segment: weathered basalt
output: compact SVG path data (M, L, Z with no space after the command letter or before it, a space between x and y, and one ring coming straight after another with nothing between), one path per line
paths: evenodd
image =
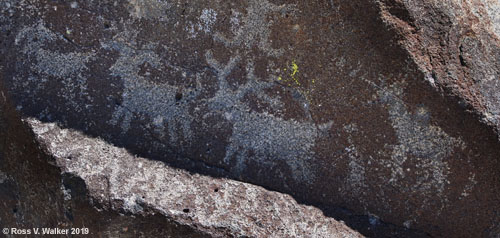
M261 187L227 179L216 179L211 177L193 174L166 166L161 162L136 157L125 150L111 145L102 140L88 137L79 132L59 128L55 123L44 123L32 118L22 121L18 114L7 102L4 91L0 89L0 138L4 138L0 144L0 227L9 229L5 237L17 237L11 233L13 228L29 230L34 234L33 228L41 228L84 229L88 232L74 237L268 237L363 237L342 223L324 216L319 209L298 204L291 196L265 190Z
M455 1L431 1L384 0L379 1L382 17L388 26L395 31L400 45L406 49L425 75L425 79L434 87L460 98L460 103L481 117L482 121L491 126L499 133L500 123L500 90L498 82L500 78L500 5L499 1L483 0Z
M190 177L184 172L176 172L194 195L212 189L210 183L226 183L217 187L243 199L254 196L254 187L226 179L235 179L289 194L298 201L321 208L326 215L345 220L352 227L369 236L496 237L500 232L500 143L493 129L499 127L499 62L497 2L491 1L450 2L389 0L371 1L349 0L280 1L276 0L202 1L167 1L145 0L115 1L3 1L0 6L2 69L7 97L32 127L37 141L56 159L56 168L82 180L99 205L107 209L140 212L150 207L180 223L191 217L180 210L188 206L194 223L204 232L218 226L231 227L227 234L265 236L260 229L292 229L298 221L262 221L263 227L214 223L205 212L213 210L213 194L203 199L184 198L193 204L166 205L176 194L161 199L155 189L174 186L166 181L176 173L153 177L155 168L168 169L167 165L201 174ZM234 198L234 206L246 206L235 222L245 222L244 215L257 216L251 207L266 206L258 202L247 206ZM101 147L119 151L123 156L99 158ZM318 215L294 203L309 221ZM334 227L338 224L325 218L329 224L318 230ZM358 215L369 222L357 223ZM136 166L140 163L153 171ZM123 202L113 204L113 197Z
M0 146L0 227L9 229L6 234L3 230L1 237L15 237L20 236L11 234L12 228L21 229L42 228L58 228L62 229L81 228L88 228L90 233L84 236L129 237L214 237L190 226L181 224L177 221L151 212L136 213L134 216L119 214L123 211L108 209L96 209L104 205L93 202L95 198L90 195L87 189L88 181L83 180L75 174L66 173L56 166L58 161L47 151L47 147L40 145L28 124L22 121L18 114L10 104L1 83L0 85Z

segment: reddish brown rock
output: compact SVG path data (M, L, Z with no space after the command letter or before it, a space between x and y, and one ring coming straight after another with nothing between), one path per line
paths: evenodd
M42 234L42 228L56 228L67 231L75 237L261 237L363 237L342 223L324 216L319 209L298 204L291 196L265 190L261 187L227 179L219 179L193 174L166 166L161 162L135 157L124 149L115 147L101 140L88 137L78 132L60 128L54 123L43 123L34 119L23 121L7 102L4 91L0 87L0 138L4 138L0 144L0 224L2 235L13 237L20 233L35 235L35 227Z
M461 98L461 103L467 106L469 110L480 115L482 120L496 129L497 133L500 126L500 99L498 82L500 78L500 5L499 1L482 0L460 1L422 1L387 0L379 2L382 17L387 25L395 32L401 45L407 50L422 72L426 74L425 79L436 88Z
M57 134L76 130L75 138L99 137L96 143L108 143L123 148L155 165L160 163L202 174L239 180L289 194L300 202L319 207L328 215L344 221L367 236L496 237L500 232L500 159L500 143L493 129L498 127L498 30L497 3L490 1L447 2L429 1L301 1L255 0L226 2L133 0L129 1L72 2L40 1L5 1L1 9L1 53L6 56L1 62L7 96L25 119L29 118L39 142L61 161L75 153L77 158L71 168L61 162L57 167L83 180L90 190L99 190L99 179L90 176L111 176L113 171L141 172L129 162L120 162L116 170L108 166L112 158L102 159L101 171L87 171L84 164L93 160L80 154L85 150L72 140L73 150L68 154ZM140 192L131 190L121 198L126 201ZM146 186L149 180L143 181L130 175L124 176ZM252 225L247 234L258 234L258 227ZM54 128L58 125L52 134L38 128ZM160 207L162 199L148 202ZM203 201L193 207L210 207Z

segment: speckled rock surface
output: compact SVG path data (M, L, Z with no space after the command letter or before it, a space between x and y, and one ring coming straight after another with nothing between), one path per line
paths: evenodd
M448 2L387 0L381 1L342 0L286 1L281 0L183 1L132 0L128 1L21 1L2 1L0 19L1 63L6 93L23 118L37 118L42 128L57 123L61 130L70 129L124 149L143 158L200 174L235 179L289 194L298 201L321 208L326 215L345 220L347 224L368 236L395 236L496 237L500 232L500 145L497 134L490 128L497 126L498 82L497 4L493 1ZM79 178L92 185L91 174L140 173L141 169L122 163L127 169L109 167L111 158L101 161L108 170L87 172L84 159L57 167L81 171ZM49 133L45 143L54 155L69 153L60 146L47 143L57 137ZM134 191L114 191L113 196L121 196L132 205L136 204ZM175 210L165 210L167 214L176 215ZM38 131L39 141L45 134ZM387 231L387 223L395 225ZM364 224L355 217L364 217ZM196 213L200 218L208 214Z
M408 51L413 59L425 74L425 79L436 88L461 98L460 103L481 116L482 121L491 126L500 134L500 2L495 0L435 1L380 0L379 2L383 19L391 29L395 31L398 36L399 43Z
M33 129L39 141L54 155L57 165L63 172L84 179L95 204L101 204L103 210L121 210L125 213L138 214L153 214L158 213L182 224L193 227L213 236L260 237L363 237L358 233L353 231L344 224L324 216L320 210L312 207L299 205L291 196L265 190L261 187L227 179L217 179L207 176L203 176L168 167L164 163L133 156L124 149L111 146L104 141L86 137L80 133L60 128L51 123L42 123L36 120L28 120L29 124Z
M185 171L168 167L162 162L136 157L122 148L115 147L102 140L88 137L79 132L59 128L55 123L43 123L35 119L28 119L23 122L14 110L5 103L3 91L0 96L0 135L5 138L0 145L0 227L23 229L50 227L63 229L87 228L89 233L81 237L250 237L364 237L342 223L327 217L317 208L298 204L291 196L269 191L261 187L227 179L220 179L189 173Z
M22 237L27 235L12 235L11 228L22 229L40 228L50 228L69 229L88 228L89 235L75 235L71 237L179 237L192 238L215 237L194 227L181 224L175 220L155 212L127 213L119 209L106 209L93 198L87 189L87 182L74 174L66 173L57 166L57 161L53 155L49 154L46 147L41 145L27 123L23 122L8 100L0 81L0 225L2 232L1 237ZM9 229L7 234L3 233L5 228ZM33 230L30 236L35 236Z

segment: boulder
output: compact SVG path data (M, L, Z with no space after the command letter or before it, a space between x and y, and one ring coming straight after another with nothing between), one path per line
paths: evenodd
M500 76L500 3L496 1L481 0L465 1L431 1L383 0L378 2L380 5L382 18L386 24L397 36L399 44L410 53L410 56L424 74L427 81L438 90L446 92L459 98L459 103L473 113L478 115L483 122L492 127L499 133L500 121L500 89L498 83Z
M56 162L51 162L58 170L85 185L92 200L90 207L128 214L158 214L191 229L209 234L221 226L225 235L267 236L264 230L280 231L282 236L320 236L330 230L344 231L331 217L341 220L367 236L496 237L500 232L500 142L498 138L500 98L497 88L499 76L498 3L486 0L456 1L357 0L307 1L255 0L218 1L153 0L99 1L8 0L0 3L1 53L4 57L0 62L6 97L32 131L34 140ZM226 210L235 205L238 213L223 223L214 203L222 194L232 197L220 205ZM276 210L262 211L255 208L281 206L297 211L293 218L276 221ZM308 210L305 204L320 208L327 217L319 219L318 210ZM270 204L264 199L251 202L256 195L274 197ZM256 216L260 218L248 224Z
M22 120L14 109L8 104L3 90L0 90L0 135L3 139L0 144L0 223L3 235L10 237L21 235L42 235L44 228L54 228L76 237L235 237L325 237L354 238L363 236L340 222L326 216L317 208L299 204L289 195L269 191L261 187L228 179L217 179L166 166L163 162L141 158L133 155L125 149L116 147L100 139L88 137L81 132L61 128L54 123L45 123L33 118Z

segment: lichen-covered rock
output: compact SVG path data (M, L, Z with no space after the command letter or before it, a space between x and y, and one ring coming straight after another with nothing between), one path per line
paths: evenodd
M72 173L98 191L105 176L110 184L99 203L115 197L124 203L117 206L129 211L139 211L152 204L158 209L164 206L155 189L172 184L158 182L161 178L132 165L141 161L155 168L161 163L141 159L104 157L101 162L91 163L93 154L70 139L72 146L66 149L58 138L69 129L102 139L94 140L95 147L111 143L143 158L165 162L171 166L207 175L230 178L252 183L292 195L298 201L318 206L329 216L345 219L348 224L369 236L403 235L399 232L411 232L411 236L472 236L493 237L500 233L500 143L495 133L457 100L435 89L447 89L467 102L491 125L497 125L498 63L497 24L486 20L498 21L494 1L451 2L386 0L382 1L341 0L323 1L242 0L234 1L168 1L146 0L114 1L3 1L0 6L2 69L8 96L24 118L36 118L39 122L29 119L39 139L58 160L57 167ZM210 197L161 211L180 220L188 216L178 210L188 205L202 227L217 224L203 218L221 215L195 210L201 207L211 210ZM381 220L401 227L396 233L387 232ZM258 232L231 223L234 232ZM116 190L121 180L130 181L123 191ZM364 215L368 223L357 223L357 216ZM155 183L159 186L150 190L142 187ZM471 16L455 20L464 11ZM94 171L91 164L104 170ZM69 156L77 159L65 162Z

